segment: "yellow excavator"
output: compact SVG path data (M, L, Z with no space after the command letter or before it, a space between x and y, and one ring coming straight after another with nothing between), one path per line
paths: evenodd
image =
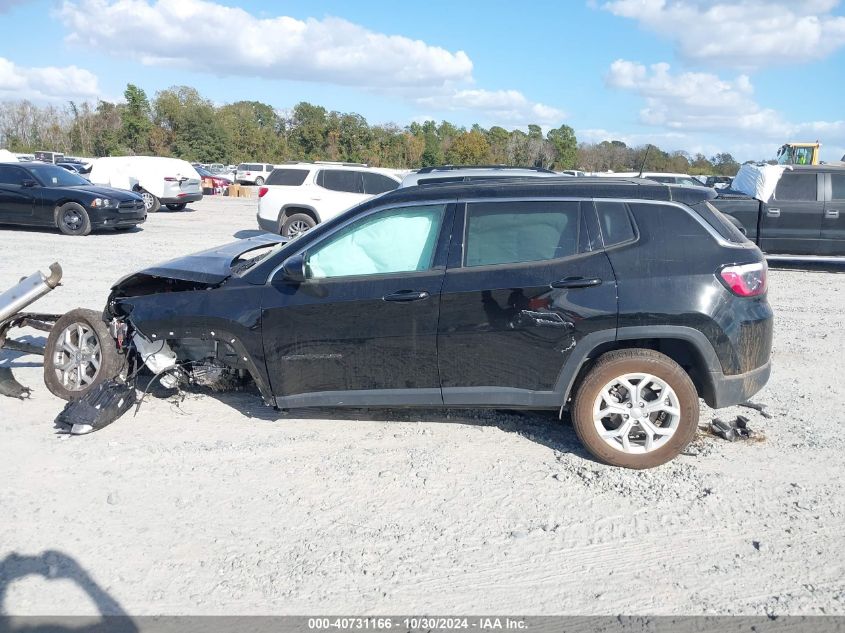
M778 164L789 165L816 165L820 164L819 155L820 144L817 140L815 143L804 143L800 142L786 143L779 148L777 154L777 160Z

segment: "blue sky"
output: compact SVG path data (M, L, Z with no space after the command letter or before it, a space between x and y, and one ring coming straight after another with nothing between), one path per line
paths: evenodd
M424 3L226 0L0 0L0 100L27 98L40 103L73 100L120 99L127 81L143 87L151 98L156 91L178 84L191 85L218 104L248 98L285 110L303 99L333 110L358 112L372 123L407 123L425 118L510 127L571 125L581 141L620 139L634 145L652 142L668 150L731 152L740 160L773 157L777 146L787 140L821 140L824 159L837 160L845 153L845 9L838 0L598 0L536 1L528 3L432 0Z

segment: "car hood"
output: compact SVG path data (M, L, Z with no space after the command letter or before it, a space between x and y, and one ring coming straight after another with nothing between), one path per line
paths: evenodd
M266 233L175 259L136 272L123 278L113 286L113 290L119 289L130 281L141 276L161 278L215 285L223 282L233 274L232 265L241 256L251 251L289 241L289 238L270 233Z
M71 188L76 191L87 193L95 197L103 197L116 199L120 201L124 201L140 199L140 196L130 191L103 186L93 185L78 185Z

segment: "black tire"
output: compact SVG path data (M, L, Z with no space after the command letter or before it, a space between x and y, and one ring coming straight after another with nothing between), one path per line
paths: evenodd
M289 237L294 237L316 226L315 220L309 215L304 213L295 213L283 219L280 232L282 236Z
M145 208L148 213L154 213L158 212L161 206L160 199L155 196L144 189L140 189L138 192L144 200Z
M186 208L187 204L185 203L176 203L170 204L170 203L165 206L170 210L173 211L180 211Z
M682 452L695 436L699 419L699 398L694 384L684 369L669 357L650 349L628 349L609 352L600 357L578 387L572 410L572 422L578 437L590 453L604 463L634 469L650 468L666 463ZM611 445L616 439L606 440L601 437L593 416L593 411L603 389L610 383L624 375L638 373L648 374L664 382L674 393L679 414L674 433L655 448L645 453L631 453L623 450L621 436L616 449ZM644 440L644 428L631 420L632 428L626 434L629 439L634 433L635 442ZM667 416L655 427L668 426L672 414L655 412L652 423L660 420L659 416ZM657 403L667 391L646 390L654 400L644 397L648 402ZM631 416L642 415L643 409L635 401L630 409L627 402L619 407L632 410ZM629 422L622 421L623 414L610 414L609 419L618 420L618 426L614 428L603 427L611 432ZM628 421L628 414L624 414L624 419ZM629 399L627 393L622 400Z
M123 362L115 343L102 319L101 313L86 309L73 309L58 319L49 334L45 348L44 359L44 381L49 391L56 396L67 401L73 401L81 398L93 388L103 382L117 376L122 368ZM61 365L69 362L83 365L70 369L62 369ZM83 327L83 335L74 334L74 325ZM99 366L95 368L89 359L93 356L99 359ZM82 356L74 358L74 346ZM96 350L92 342L95 338Z
M63 234L75 236L82 236L90 234L91 230L91 224L89 216L87 212L83 206L74 202L68 202L57 209L55 217L56 225Z
M254 184L257 186L261 186L265 183L265 179L262 177L257 177Z

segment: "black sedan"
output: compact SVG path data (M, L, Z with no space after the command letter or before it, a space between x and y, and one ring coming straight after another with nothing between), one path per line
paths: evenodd
M82 177L55 165L32 162L23 164L11 163L0 163L0 224L8 224L57 227L62 233L69 235L88 235L93 229L105 228L124 230L146 221L146 212L142 198L137 194L127 191L93 185Z

